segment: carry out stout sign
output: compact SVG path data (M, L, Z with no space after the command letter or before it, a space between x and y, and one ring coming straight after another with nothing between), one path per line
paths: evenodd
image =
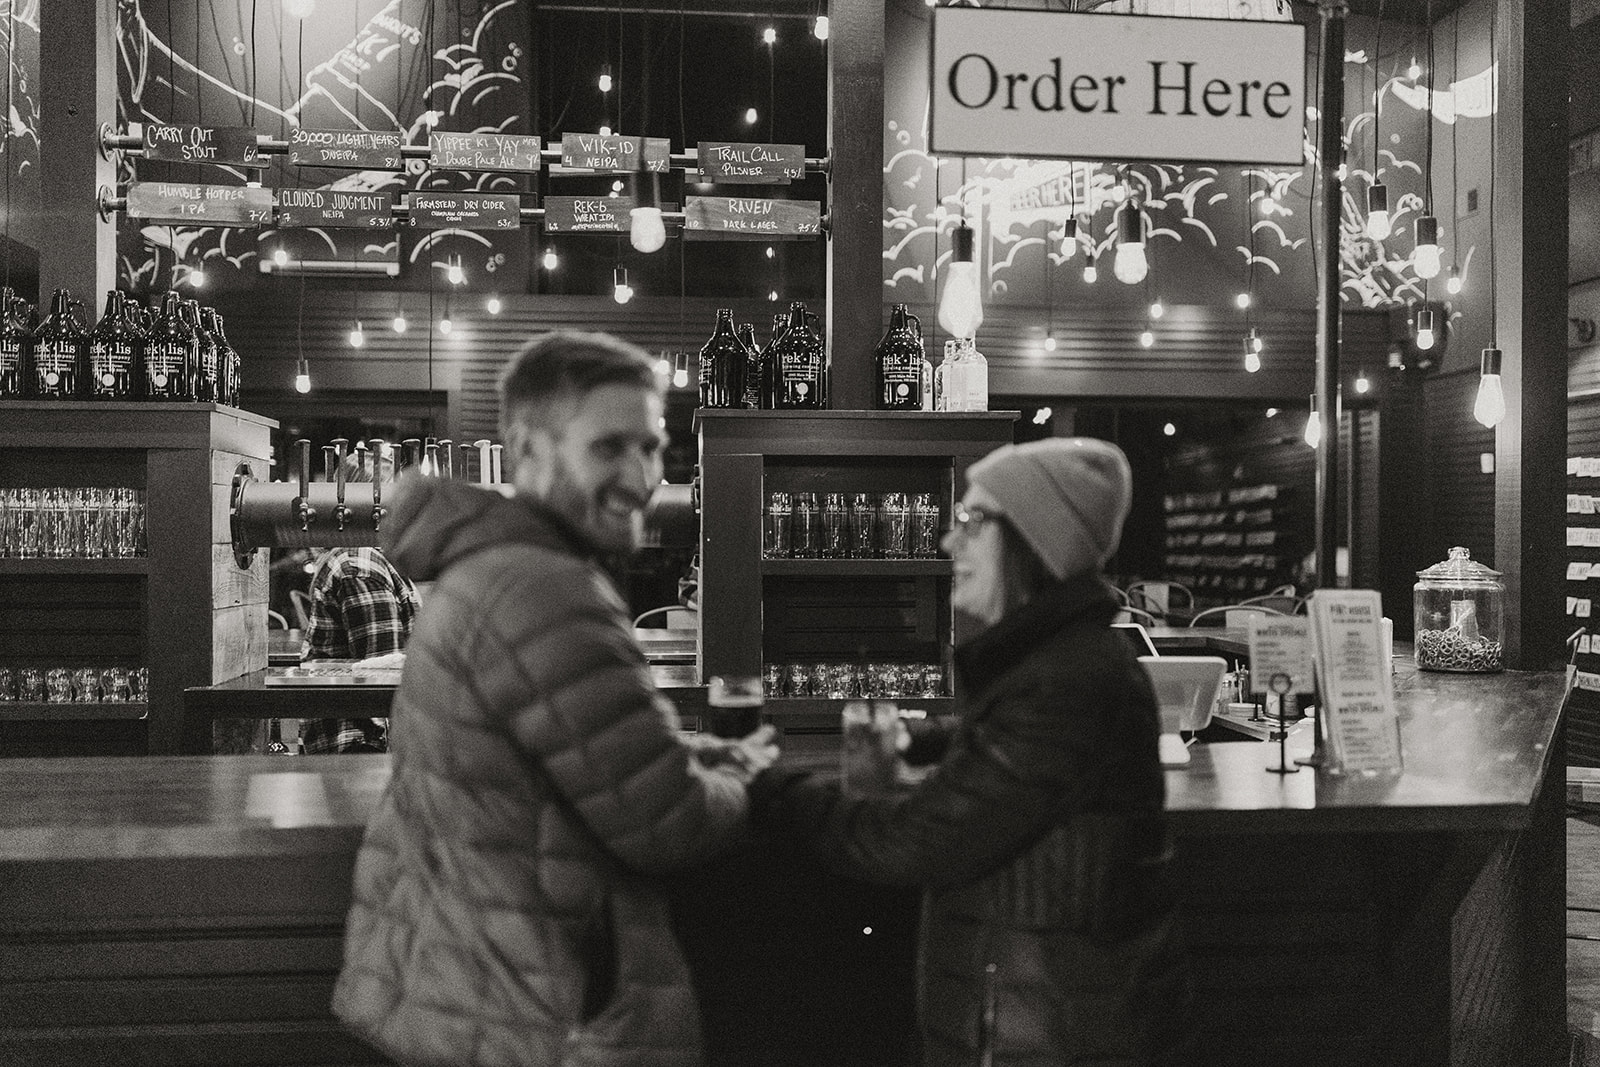
M1305 116L1305 28L1293 23L1072 13L939 6L933 12L931 152L1043 158L1186 161L1299 165L1304 159L1302 130Z

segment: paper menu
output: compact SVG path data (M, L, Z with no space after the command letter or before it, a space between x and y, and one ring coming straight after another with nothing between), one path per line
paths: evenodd
M1248 622L1251 692L1259 695L1271 692L1296 693L1314 693L1313 662L1310 635L1310 620L1304 617L1274 616L1251 612Z
M1329 770L1335 773L1398 773L1403 767L1398 718L1394 701L1391 673L1385 654L1381 628L1382 612L1380 594L1371 590L1319 590L1312 595L1308 608L1321 691L1321 707L1329 748Z

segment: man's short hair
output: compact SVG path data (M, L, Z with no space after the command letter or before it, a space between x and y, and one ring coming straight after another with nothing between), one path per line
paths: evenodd
M536 422L548 417L545 409L554 402L569 398L578 398L599 387L614 384L631 385L661 393L664 385L655 363L642 349L608 334L597 332L555 331L530 340L512 358L499 382L501 438L505 440L512 422L531 418Z

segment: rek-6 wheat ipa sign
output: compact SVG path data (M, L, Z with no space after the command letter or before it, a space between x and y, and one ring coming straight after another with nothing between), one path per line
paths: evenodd
M937 153L1080 159L1191 161L1301 165L1305 111L1305 28L1294 23L1093 14L940 6L933 10L931 151Z

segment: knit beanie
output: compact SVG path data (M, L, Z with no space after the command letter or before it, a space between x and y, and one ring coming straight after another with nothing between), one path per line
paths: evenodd
M1116 550L1131 501L1131 470L1125 455L1116 445L1094 438L1051 438L1021 445L1005 445L974 464L968 471L969 482L980 486L998 499L1005 516L1058 580L1101 568Z

